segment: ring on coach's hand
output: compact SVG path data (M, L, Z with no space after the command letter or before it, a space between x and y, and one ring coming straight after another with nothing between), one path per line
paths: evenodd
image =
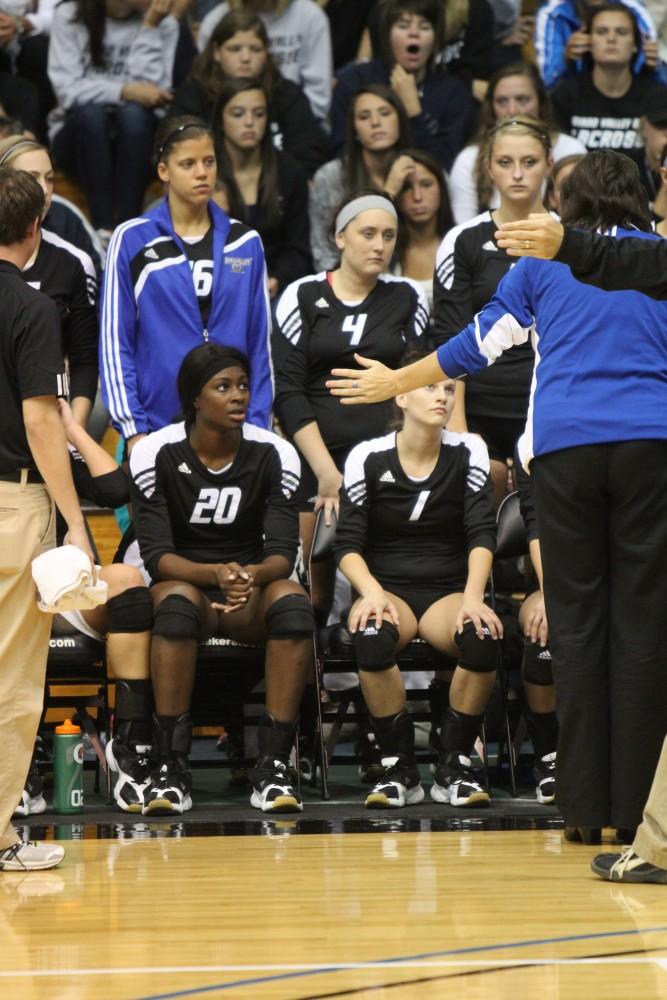
M523 243L524 249L529 249L531 248L531 244L529 240L524 240L524 245Z
M353 381L352 386L352 388L356 390L359 388L358 383L357 381Z

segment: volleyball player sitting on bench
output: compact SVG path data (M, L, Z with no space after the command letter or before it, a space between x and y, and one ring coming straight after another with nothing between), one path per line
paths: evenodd
M440 755L431 792L433 800L457 806L483 805L490 799L473 770L470 758L494 681L497 658L496 639L502 638L502 623L483 601L495 544L495 517L489 458L485 443L476 435L450 433L444 429L454 406L454 381L448 380L395 397L402 416L402 429L357 445L346 460L339 519L334 549L339 566L358 595L350 611L347 625L353 635L360 682L382 754L385 773L366 798L367 807L398 807L419 802L425 797L414 755L414 729L406 707L405 691L395 654L417 635L458 663L451 683L449 702L442 721ZM408 350L404 364L425 355Z
M292 500L299 483L300 462L293 446L275 434L245 423L249 402L249 363L240 351L207 342L189 352L183 360L176 384L185 420L149 435L134 446L130 458L134 522L143 560L154 583L152 590L155 612L150 666L155 700L152 784L145 796L144 813L182 813L192 807L188 759L193 724L189 713L199 642L217 634L246 643L266 643L266 713L258 725L259 759L249 776L252 786L251 805L266 811L297 811L303 804L290 782L287 764L294 740L297 714L312 661L313 613L304 589L289 580L298 546L298 514Z

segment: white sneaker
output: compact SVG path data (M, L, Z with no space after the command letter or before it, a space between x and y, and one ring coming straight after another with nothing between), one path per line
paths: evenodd
M43 870L53 868L60 864L66 854L63 847L52 843L32 841L25 843L19 843L0 851L0 871L20 871Z
M365 807L370 808L397 808L420 803L425 797L424 789L421 785L419 771L416 765L398 757L384 757L382 761L384 776L378 780L365 800Z
M41 792L35 795L31 794L30 790L27 786L23 791L21 800L15 810L13 815L18 816L26 816L46 812L47 804Z

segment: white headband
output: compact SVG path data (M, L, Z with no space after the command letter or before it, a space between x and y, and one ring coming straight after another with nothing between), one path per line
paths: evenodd
M347 226L350 221L362 212L369 210L378 209L388 212L393 218L395 222L399 222L395 207L389 199L380 195L362 195L345 205L337 215L335 223L335 234L337 235Z

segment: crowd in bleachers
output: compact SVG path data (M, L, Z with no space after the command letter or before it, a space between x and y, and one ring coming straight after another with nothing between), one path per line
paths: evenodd
M455 670L435 737L440 757L432 798L460 806L483 801L486 794L469 762L490 694L502 624L484 602L497 504L503 499L528 408L535 353L528 339L506 352L499 364L456 385L443 383L431 418L421 397L400 398L401 444L385 444L392 407L342 408L324 385L332 367L354 367L356 352L397 368L407 344L413 352L448 342L487 304L514 261L494 241L497 227L537 211L560 211L561 185L587 152L608 148L633 160L659 234L667 235L667 24L662 3L549 0L534 10L515 0L235 0L217 4L198 0L5 0L0 28L0 163L33 173L47 195L41 244L24 277L58 302L72 382L71 420L85 427L95 395L97 334L102 397L129 457L137 535L154 588L153 607L128 626L128 591L144 587L135 573L113 591L109 611L90 626L125 654L117 634L137 633L142 663L120 677L117 734L109 759L118 777L115 801L129 811L183 811L191 807L189 701L196 656L192 642L221 630L225 602L232 636L267 641L267 715L260 727L260 761L253 774L253 804L263 809L302 808L287 772L295 716L307 679L309 606L299 585L290 581L298 533L307 552L318 510L347 517L336 558L359 600L349 618L365 696L384 760L394 760L369 797L368 805L397 806L423 798L401 683L394 674L396 648L419 633L450 658ZM372 473L381 479L394 520L418 523L431 490L442 506L428 516L449 518L452 538L431 556L446 572L404 593L374 549L373 517L388 535L399 529L372 504L358 521ZM540 802L553 802L557 728L550 667L533 656L524 672ZM218 557L229 576L192 569L207 558L206 525L233 524L240 503L248 535ZM235 373L218 385L228 427L245 415L243 481L229 477L236 453L223 433L211 383L221 370ZM310 580L315 622L325 624L334 602L332 566ZM88 216L53 194L54 168L80 186ZM525 626L529 646L547 647L543 602ZM450 601L437 628L427 616L438 601ZM187 477L200 491L191 510L181 484ZM403 467L410 502L392 497ZM151 738L149 677L153 678L155 717ZM378 579L400 602L379 600ZM246 511L240 498L251 482L254 499ZM395 557L410 562L406 539ZM40 799L27 790L21 809Z

